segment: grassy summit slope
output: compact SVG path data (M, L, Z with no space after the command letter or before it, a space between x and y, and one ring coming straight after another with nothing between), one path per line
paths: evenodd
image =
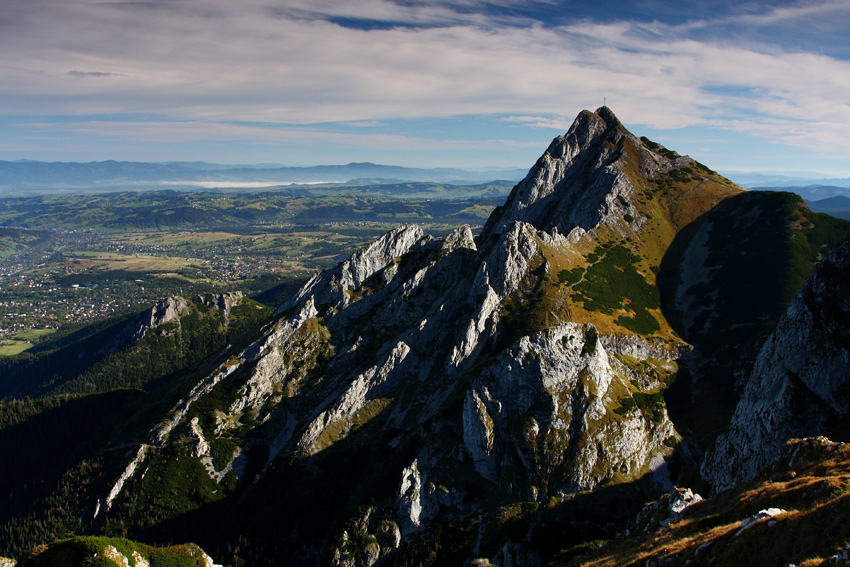
M706 318L716 318L716 329L741 328L761 341L817 261L837 243L850 236L850 223L808 210L802 200L793 194L772 192L748 192L702 164L644 138L633 137L618 121L609 119L604 146L595 149L593 171L585 165L581 178L564 171L562 179L555 178L552 194L534 201L513 197L492 216L500 215L515 202L530 210L539 203L552 211L531 220L536 228L550 231L556 212L578 219L577 225L583 226L576 210L595 207L602 221L585 232L568 234L569 245L541 241L540 269L523 285L513 303L526 311L524 334L548 328L564 320L595 324L602 333L631 333L656 336L672 342L700 342ZM593 194L605 186L613 187L603 199ZM604 120L594 114L592 120Z
M526 283L523 290L534 290L533 297L518 298L516 302L540 313L525 318L533 322L526 331L533 332L565 320L595 324L601 332L628 333L657 336L672 342L682 341L662 312L661 298L656 280L664 257L677 235L724 200L743 193L743 189L687 156L681 156L645 138L635 138L613 117L605 126L608 130L603 146L593 149L596 171L585 170L579 176L566 171L562 180L554 182L554 190L545 207L576 217L575 210L597 208L593 213L602 218L602 222L579 234L569 233L570 244L540 242L543 255L539 281ZM551 215L542 222L534 222L536 227L545 229L552 221ZM590 113L590 120L604 121Z

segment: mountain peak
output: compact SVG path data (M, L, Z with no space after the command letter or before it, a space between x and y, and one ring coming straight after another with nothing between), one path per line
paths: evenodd
M682 156L644 138L639 139L627 130L608 107L604 106L593 112L586 110L579 114L565 135L556 137L524 178L514 189L504 205L493 213L484 232L485 236L502 235L513 221L522 221L550 234L559 233L574 242L588 232L596 232L603 226L613 229L620 239L640 230L651 211L667 207L685 193L701 192L706 181L710 181L714 196L722 198L742 190L686 156ZM703 212L701 205L699 210L689 212L686 217L691 220Z
M595 114L605 122L609 128L614 128L621 127L622 125L614 114L609 107L605 106L601 106L596 110Z

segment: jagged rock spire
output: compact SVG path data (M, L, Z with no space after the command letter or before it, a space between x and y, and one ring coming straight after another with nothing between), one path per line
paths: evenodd
M619 162L624 152L623 140L631 140L633 148L641 147L640 142L625 129L610 109L602 106L596 112L584 111L579 114L566 134L555 138L524 179L514 189L503 207L499 208L489 220L484 232L485 236L503 233L512 221L525 221L538 229L549 232L556 230L564 235L577 228L586 231L596 227L606 216L606 202L633 189Z

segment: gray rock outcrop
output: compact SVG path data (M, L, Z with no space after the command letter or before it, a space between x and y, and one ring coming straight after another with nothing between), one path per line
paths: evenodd
M171 297L161 301L149 310L141 314L138 319L133 330L131 340L139 340L146 334L148 330L158 327L177 319L188 310L188 305L185 298L179 297Z

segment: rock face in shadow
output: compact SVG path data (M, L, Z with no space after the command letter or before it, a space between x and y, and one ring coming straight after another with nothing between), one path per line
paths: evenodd
M729 432L721 437L703 465L703 474L718 489L727 488L742 480L754 477L763 467L777 458L783 446L788 439L830 434L835 430L841 438L848 432L839 430L850 409L850 242L845 242L809 277L761 349L735 412Z

